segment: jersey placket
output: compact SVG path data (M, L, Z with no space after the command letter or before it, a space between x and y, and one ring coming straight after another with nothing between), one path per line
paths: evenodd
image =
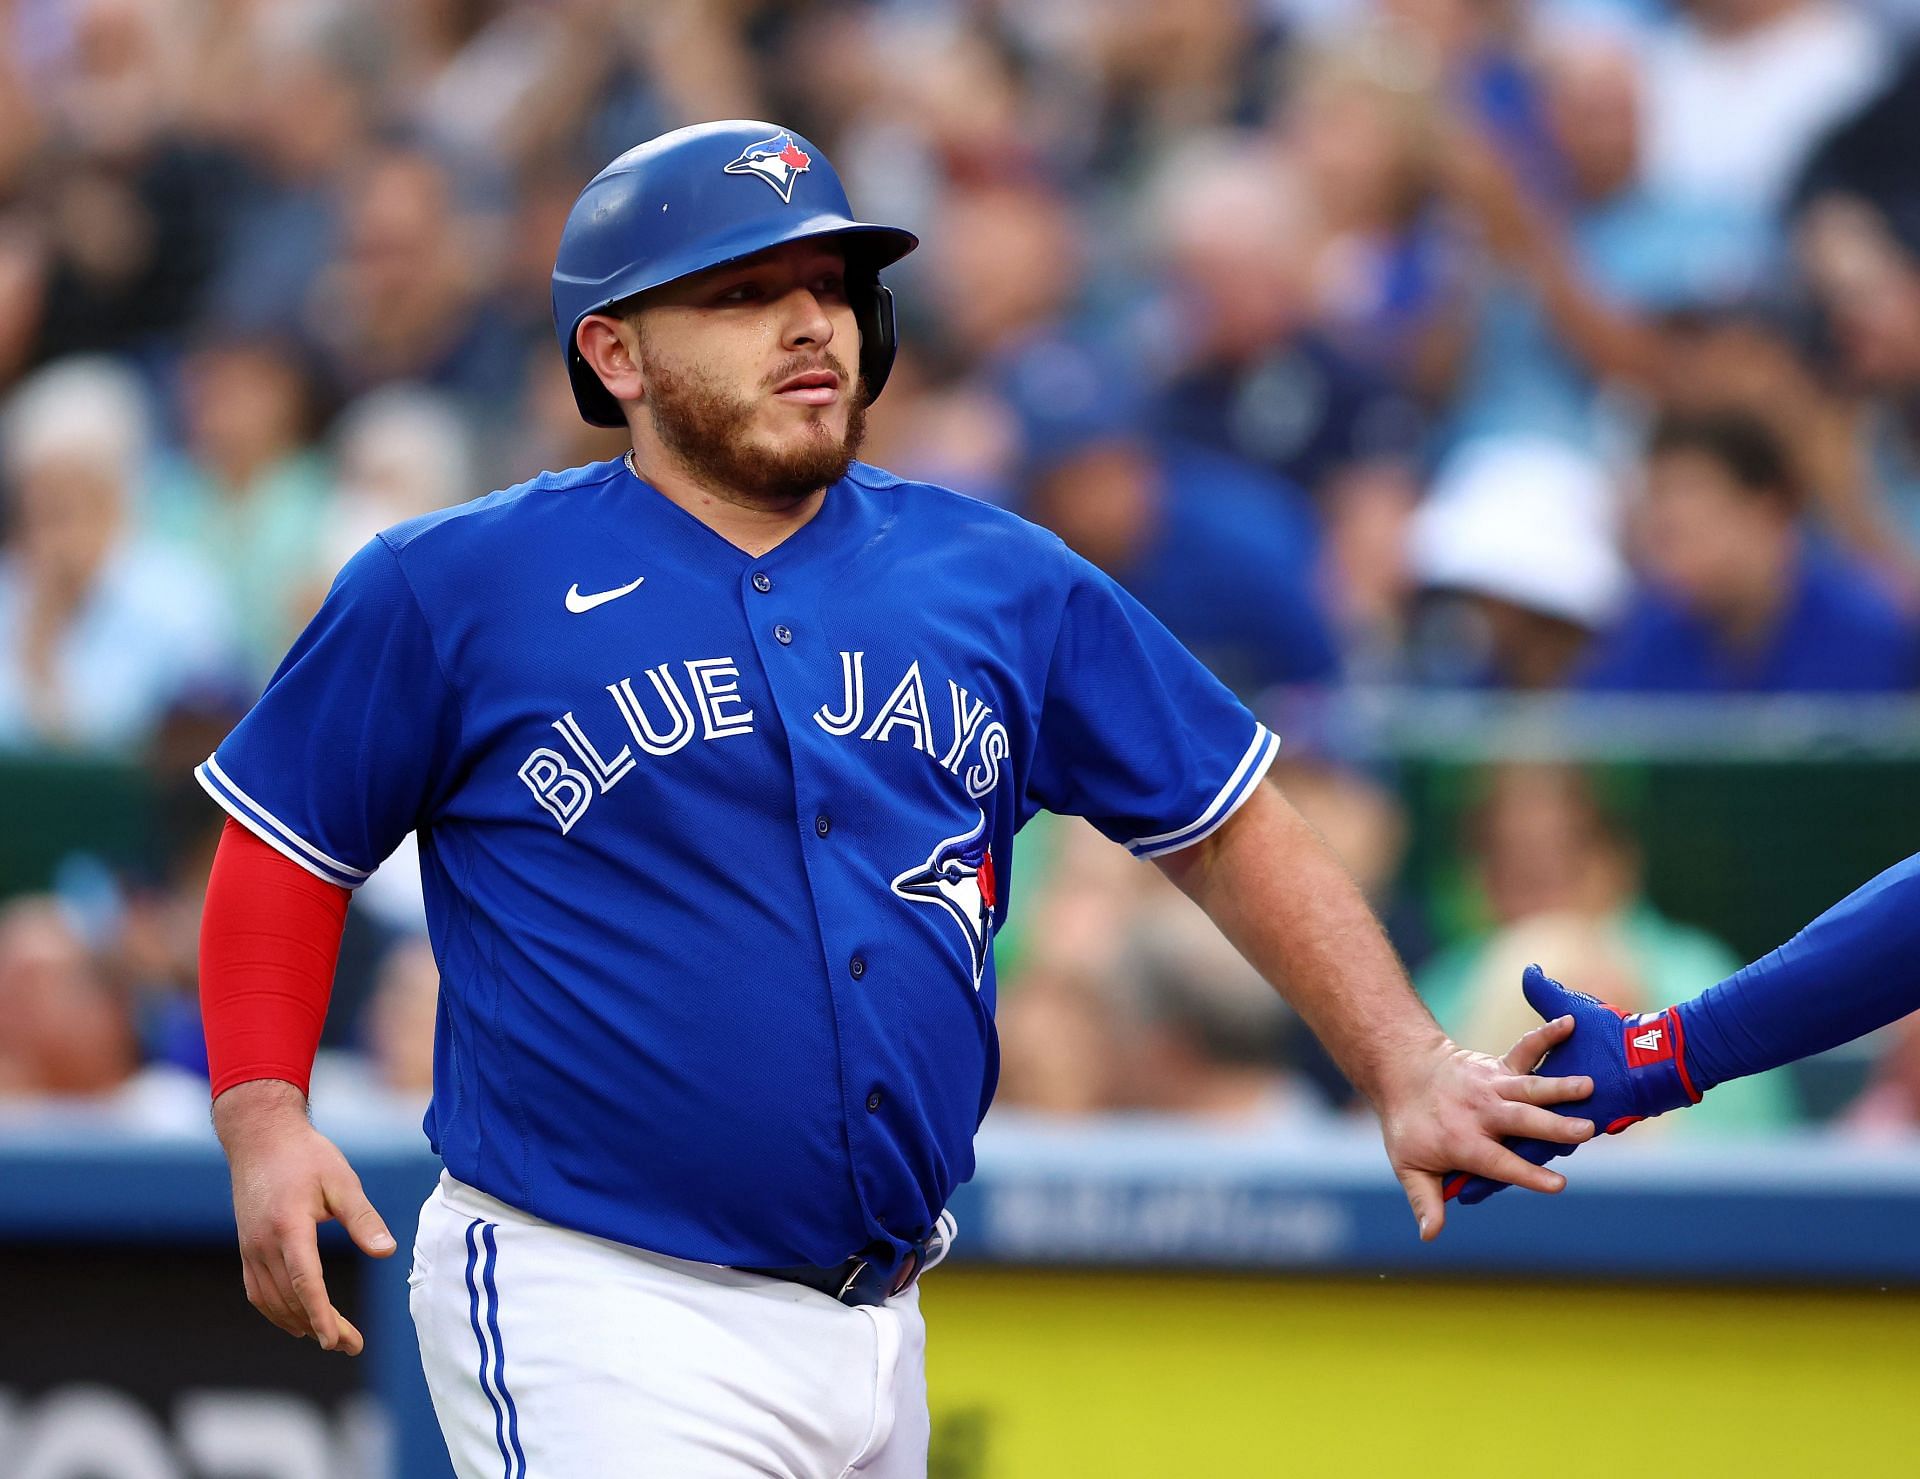
M830 908L830 900L851 896L835 854L859 841L834 822L847 783L835 774L811 717L824 700L820 676L834 670L820 607L822 595L814 572L786 566L779 557L788 550L784 545L758 561L742 576L740 589L757 655L780 714L793 782L794 814L806 876L808 898L822 951L821 966L834 1022L838 1080L851 1181L865 1225L877 1235L903 1248L907 1242L898 1229L884 1227L874 1205L874 1192L883 1191L863 1151L881 1131L880 1121L888 1109L888 1088L860 1066L875 1059L859 1043L863 1014L849 1008L841 993L858 989L870 966L862 944L849 938L844 912Z

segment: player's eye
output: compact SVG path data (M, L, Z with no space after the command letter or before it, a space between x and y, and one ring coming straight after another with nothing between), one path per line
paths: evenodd
M746 282L737 284L724 290L719 294L718 302L745 302L758 301L763 295L758 283Z
M814 288L815 294L836 297L845 297L846 289L844 278L838 272L821 277L816 282Z

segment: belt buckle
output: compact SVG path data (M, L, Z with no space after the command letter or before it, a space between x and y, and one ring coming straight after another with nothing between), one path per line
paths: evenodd
M857 1256L850 1261L850 1268L834 1297L838 1300L844 1302L846 1297L869 1266L870 1260L864 1257Z

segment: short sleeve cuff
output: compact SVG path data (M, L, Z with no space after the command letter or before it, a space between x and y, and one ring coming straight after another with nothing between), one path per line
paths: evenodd
M1199 815L1186 825L1172 831L1137 839L1126 844L1128 851L1137 857L1152 858L1188 847L1205 839L1225 823L1253 793L1277 756L1280 740L1266 726L1256 723L1254 737L1232 774Z
M203 788L229 814L268 845L319 878L348 890L357 889L370 876L368 871L344 864L312 845L235 784L220 766L217 756L211 756L193 772Z

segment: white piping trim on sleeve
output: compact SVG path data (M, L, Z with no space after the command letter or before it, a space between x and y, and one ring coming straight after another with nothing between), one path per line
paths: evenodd
M1127 844L1128 851L1140 858L1151 858L1195 844L1209 836L1227 821L1252 794L1276 758L1280 743L1278 737L1261 724L1256 724L1254 737L1236 769L1200 816L1186 826L1173 831L1135 840Z
M366 881L369 873L339 862L301 838L233 782L211 755L194 773L201 786L226 811L268 845L323 880L353 890Z

